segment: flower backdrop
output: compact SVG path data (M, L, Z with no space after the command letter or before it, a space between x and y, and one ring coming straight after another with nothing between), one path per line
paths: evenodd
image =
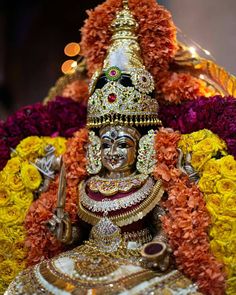
M198 186L203 194L207 209L211 216L212 224L210 231L210 241L211 249L218 261L224 263L225 269L228 276L227 283L227 294L235 294L236 274L235 272L236 254L235 244L236 240L236 185L236 161L232 155L228 155L226 151L227 146L224 141L210 131L205 129L191 134L183 135L179 143L179 146L185 153L190 152L192 156L192 160L191 163L199 174L200 178Z
M6 122L0 121L0 169L2 169L6 164L10 156L11 148L15 148L20 141L25 138L32 135L43 136L58 136L71 137L75 131L79 130L81 127L85 126L86 118L86 108L85 106L69 98L57 97L46 105L39 103L24 107L20 109L15 113L7 118Z
M45 149L49 144L55 147L57 156L65 153L66 143L66 139L59 137L55 138L32 136L24 139L18 144L16 148L11 154L11 159L9 159L5 167L0 173L0 258L0 292L2 292L14 278L19 271L23 270L26 266L26 260L28 253L28 249L26 246L25 241L27 233L24 227L24 224L28 209L29 209L34 199L34 193L40 186L42 182L42 177L39 171L33 164L36 159L45 156Z

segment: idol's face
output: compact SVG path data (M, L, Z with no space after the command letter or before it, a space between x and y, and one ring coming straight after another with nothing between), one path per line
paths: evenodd
M114 127L106 128L106 130L101 136L101 156L103 165L109 172L124 173L128 175L132 173L135 165L136 160L137 148L137 140L134 135L131 129L127 127L118 128Z

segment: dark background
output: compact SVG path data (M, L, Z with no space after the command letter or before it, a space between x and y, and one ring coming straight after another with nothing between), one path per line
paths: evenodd
M66 44L73 41L80 42L80 30L86 17L86 10L90 9L103 2L103 0L72 0L68 1L42 0L26 0L12 1L0 0L0 119L4 119L7 115L21 106L42 100L46 96L49 89L61 75L61 65L67 58L64 54L63 50ZM202 41L206 48L208 45L216 48L219 43L218 36L220 32L224 39L227 35L223 28L219 33L215 28L216 23L221 24L222 18L207 18L207 10L202 2L198 12L197 7L192 11L193 5L198 5L195 0L158 0L159 4L163 4L170 9L177 24L185 30L193 39L202 35L207 38ZM221 14L228 14L232 12L232 21L235 19L232 7L227 5L227 1L235 2L232 0L227 0L225 4L217 0L213 0L220 3L214 7ZM208 22L212 20L212 30L215 34L215 39L212 38L212 43L207 33L208 26L200 27L203 21L199 21L199 16L203 15L202 11L206 12L203 19ZM227 56L227 43L224 43L225 46L224 51ZM233 27L230 25L235 33L235 22ZM230 40L235 40L232 35ZM225 65L220 61L220 65ZM198 3L205 0L199 0ZM209 34L213 36L210 30ZM228 15L224 20L228 19Z

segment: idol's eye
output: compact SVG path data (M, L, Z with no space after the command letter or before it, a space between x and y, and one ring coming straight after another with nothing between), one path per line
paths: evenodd
M102 149L105 149L110 148L110 144L108 143L102 143Z
M122 149L128 148L131 146L127 143L123 142L124 143L120 143L119 142L118 147Z

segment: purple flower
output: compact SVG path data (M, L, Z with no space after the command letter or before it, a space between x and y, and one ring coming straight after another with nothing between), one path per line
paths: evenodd
M218 135L225 140L228 146L228 151L236 157L236 99L231 97L226 97L217 96L210 98L206 98L202 97L196 100L187 102L179 105L160 105L160 118L162 121L164 126L174 128L172 129L178 130L182 133L189 133L206 128Z
M9 135L8 142L11 147L15 147L23 138L33 135L44 135L42 131L42 126L43 118L46 116L45 111L45 107L40 103L36 103L36 104L24 107L20 109L12 115L7 118L5 125L5 127ZM47 128L45 128L47 135L49 135L50 131L48 132Z
M53 137L58 136L71 137L74 132L85 126L86 120L86 107L85 107L69 98L58 97L53 101L49 102L46 106L41 103L38 103L21 108L12 115L7 118L6 122L0 121L0 170L4 167L10 156L10 147L15 148L21 140L29 136L51 136Z
M86 108L82 105L79 103L67 98L61 97L55 97L57 98L53 101L48 103L47 107L48 115L49 113L51 119L54 123L56 125L55 132L58 131L61 136L69 137L72 136L74 132L85 126L86 122Z

